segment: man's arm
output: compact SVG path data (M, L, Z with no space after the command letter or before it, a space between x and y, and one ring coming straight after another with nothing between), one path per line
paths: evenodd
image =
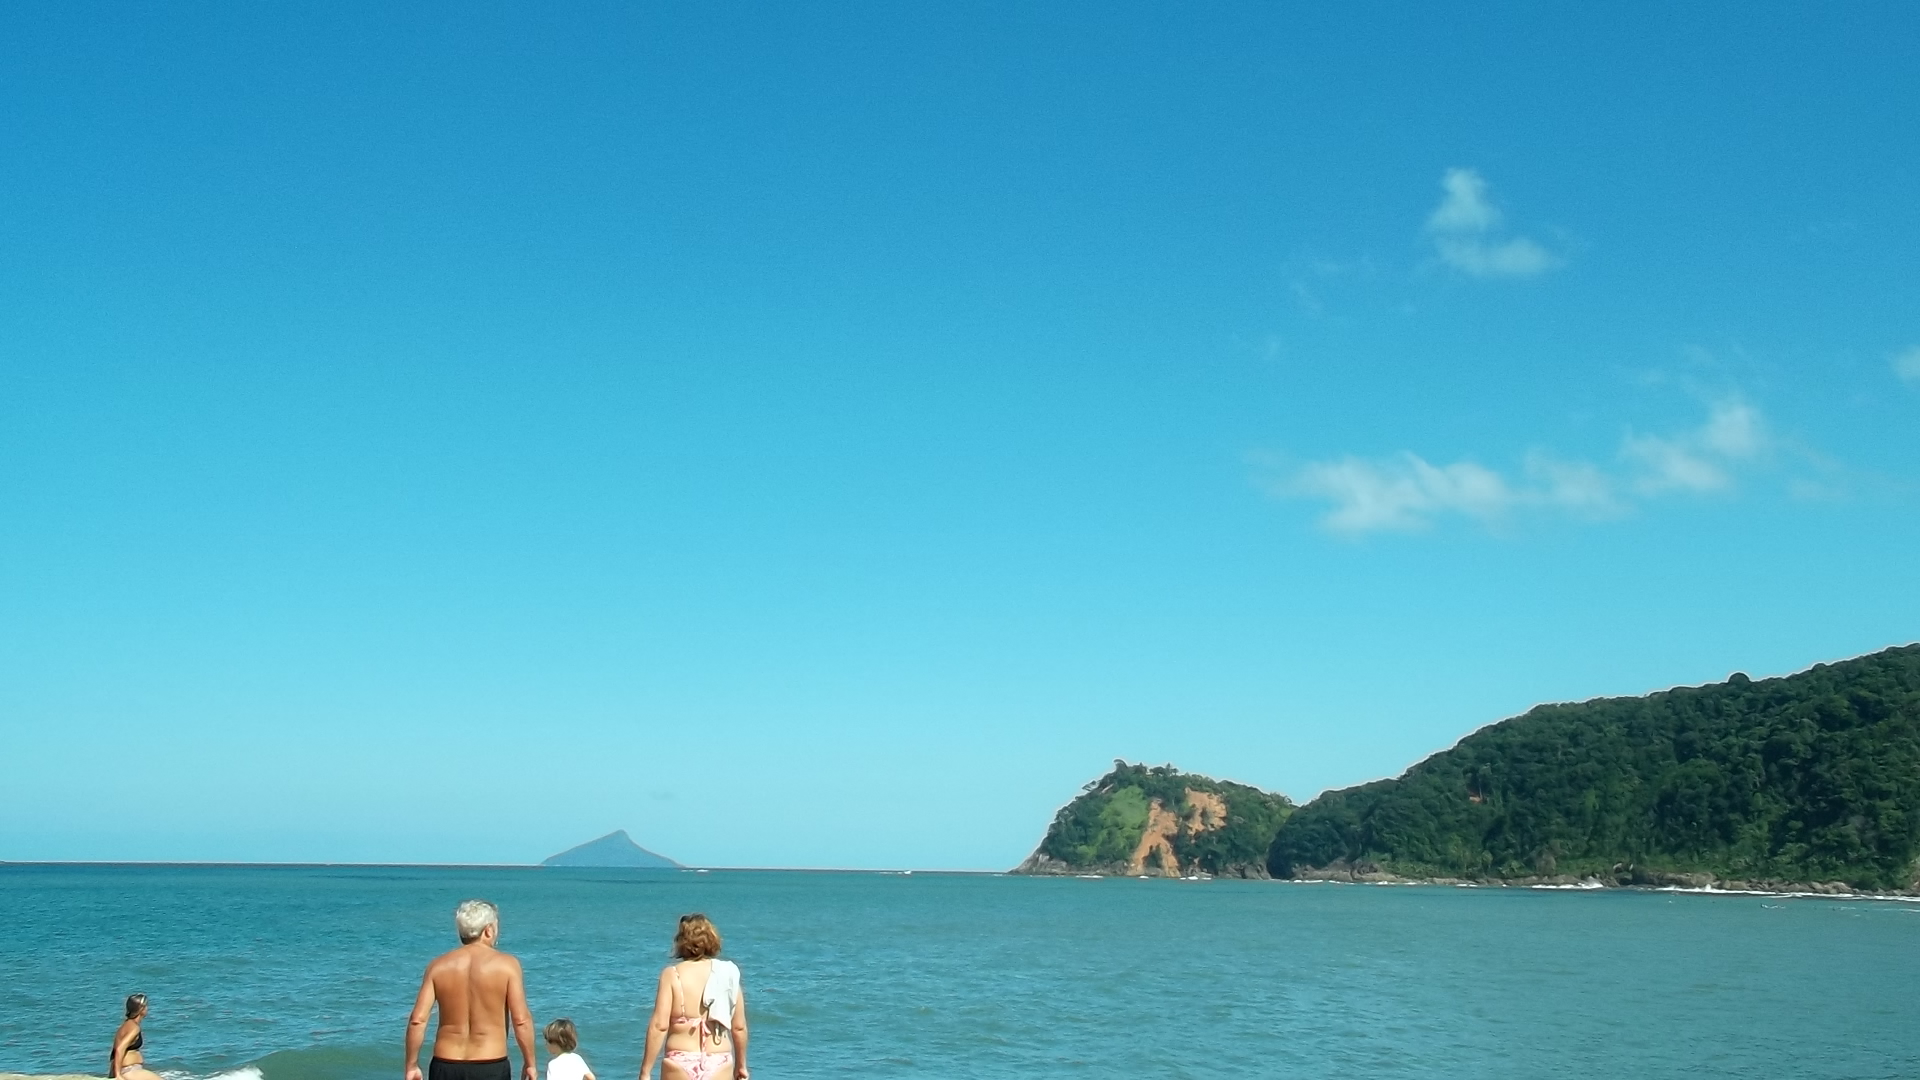
M436 1001L430 965L424 976L408 1021L405 1038L404 1080L421 1080L422 1076L418 1063L418 1056L423 1044L425 1032Z
M508 992L508 1014L523 1061L523 1080L538 1080L538 1063L534 1047L534 1026L526 1000L522 968L517 959L512 959Z

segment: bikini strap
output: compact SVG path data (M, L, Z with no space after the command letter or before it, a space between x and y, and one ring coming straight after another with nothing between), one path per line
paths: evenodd
M681 1002L680 1016L692 1021L697 1046L700 1053L705 1054L707 1039L707 1025L703 1002L693 1002L695 1011L687 1011L685 1007L689 1000L682 977L682 962L677 960L673 967L675 985Z

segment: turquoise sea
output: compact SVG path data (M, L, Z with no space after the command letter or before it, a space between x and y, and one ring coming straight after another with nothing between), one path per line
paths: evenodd
M425 960L453 943L450 911L461 898L481 895L502 905L503 947L523 957L535 1019L575 1018L588 1060L606 1080L634 1076L651 989L676 915L697 909L714 917L745 973L755 1033L751 1061L762 1080L853 1075L907 1077L1548 1077L1552 1076L1873 1078L1920 1076L1920 904L1660 893L1018 878L984 875L556 870L528 868L144 867L0 865L0 1072L99 1072L126 993L151 994L147 1060L169 1078L257 1072L267 1080L398 1078L403 1021Z

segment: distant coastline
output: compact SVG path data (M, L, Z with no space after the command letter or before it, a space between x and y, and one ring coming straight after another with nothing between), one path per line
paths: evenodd
M1728 896L1896 900L1920 903L1920 893L1861 891L1840 882L1812 883L1723 880L1704 875L1664 875L1661 882L1624 882L1567 875L1497 879L1402 875L1378 870L1318 869L1287 878L1200 874L1182 877L1160 874L1132 874L1121 868L1102 870L1057 868L1012 870L931 868L729 866L661 868L631 867L548 867L526 863L391 863L47 860L0 860L0 868L197 869L317 870L338 869L543 871L631 870L650 873L776 874L1044 878L1056 879L1145 880L1172 883L1243 881L1281 885L1352 885L1527 889L1577 892L1632 891ZM0 1073L0 1080L11 1080L20 1074Z
M1376 870L1356 872L1324 869L1274 881L1284 885L1360 885L1445 887L1580 892L1627 891L1672 893L1694 895L1883 900L1920 903L1920 893L1858 890L1841 881L1820 883L1725 881L1702 874L1660 874L1643 881L1611 881L1596 877L1579 878L1569 875L1499 879L1480 879L1404 876Z
M1568 889L1665 888L1788 896L1920 896L1920 643L1757 681L1738 671L1724 681L1630 697L1544 705L1483 728L1393 778L1323 793L1298 809L1284 796L1159 766L1120 762L1061 808L1018 874L1060 876L1230 876L1377 884L1496 885Z
M525 870L530 871L627 870L679 873L858 873L862 874L1006 876L1007 871L989 868L888 867L679 865L671 867L575 866L552 866L536 863L371 862L164 860L0 860L0 867L196 868L379 869L446 869ZM0 1074L1 1080L9 1074Z
M1895 895L1920 893L1920 645L1907 645L1763 680L1735 672L1720 683L1681 687L1641 696L1544 705L1477 731L1390 779L1324 793L1290 817L1274 838L1267 864L1275 877L1696 888L1810 895Z
M666 871L643 868L543 867L537 864L445 863L200 862L36 860L0 860L0 868L262 869L321 869L470 870L508 871L630 869L656 873L791 874L814 875L843 874L914 877L1029 877L1058 879L1145 880L1167 884L1241 881L1282 886L1347 885L1394 887L1443 887L1580 892L1629 891L1696 895L1794 898L1887 900L1920 903L1920 893L1850 891L1841 883L1766 883L1732 882L1648 884L1609 882L1591 878L1556 877L1486 880L1440 877L1413 877L1381 872L1324 871L1290 878L1244 878L1231 875L1176 878L1163 875L1085 872L1020 873L989 869L734 866L684 867ZM0 1074L0 1080L38 1074Z

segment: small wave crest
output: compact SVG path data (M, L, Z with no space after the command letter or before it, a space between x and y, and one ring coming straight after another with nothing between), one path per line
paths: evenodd
M164 1080L264 1080L262 1070L253 1065L245 1065L237 1068L206 1074L200 1074L179 1070L160 1070L157 1074Z
M390 1080L394 1071L392 1048L384 1045L318 1045L297 1049L276 1051L249 1063L200 1071L164 1068L156 1070L160 1080L364 1080ZM0 1073L0 1080L98 1080L92 1077L73 1075L32 1075Z
M392 1046L381 1045L318 1045L271 1053L252 1063L249 1068L255 1069L258 1080L359 1080L364 1077L389 1080L396 1070ZM237 1077L233 1080L252 1080Z

